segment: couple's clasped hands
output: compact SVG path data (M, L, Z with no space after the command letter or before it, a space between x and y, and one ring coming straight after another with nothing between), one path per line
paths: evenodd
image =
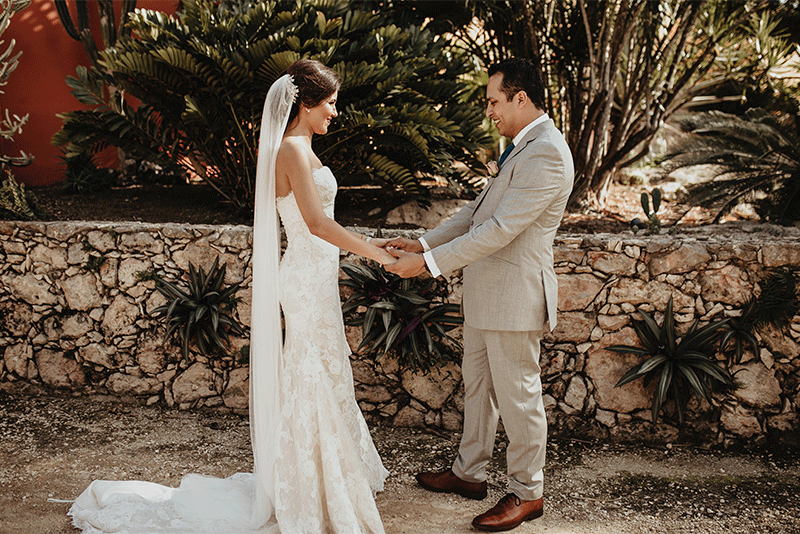
M422 244L417 240L412 240L404 238L394 238L392 239L371 239L371 243L379 247L386 251L388 256L381 262L385 269L404 278L409 278L417 276L426 271L426 264L422 255L423 249Z

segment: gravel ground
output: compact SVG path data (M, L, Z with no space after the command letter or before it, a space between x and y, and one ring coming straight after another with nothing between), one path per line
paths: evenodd
M122 404L104 397L70 398L6 394L0 390L0 534L75 534L67 518L68 503L51 502L47 499L73 499L94 479L142 479L176 486L183 475L192 471L217 476L252 470L247 417L206 412L196 413ZM684 446L655 448L554 439L550 440L545 480L545 516L516 528L515 533L581 534L800 533L800 451L795 449L772 451L762 448L745 451L715 451ZM376 498L388 534L452 534L472 531L471 518L489 508L504 494L504 436L498 437L498 448L491 466L489 498L481 502L427 492L417 486L412 475L419 470L445 468L454 456L459 436L437 435L417 430L374 427L374 439L391 474L384 492Z

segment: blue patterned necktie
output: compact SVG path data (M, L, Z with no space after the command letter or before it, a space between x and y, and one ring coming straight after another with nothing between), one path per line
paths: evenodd
M499 159L498 163L498 167L502 167L503 163L515 146L512 142L504 151Z

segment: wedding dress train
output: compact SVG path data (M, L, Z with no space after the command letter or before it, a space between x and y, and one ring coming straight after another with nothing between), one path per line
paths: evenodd
M95 481L77 498L70 511L74 525L86 534L144 534L177 533L236 534L240 533L323 534L383 534L384 530L374 500L374 493L382 490L387 473L382 464L354 396L352 372L349 360L350 350L345 337L338 288L339 249L309 232L292 193L276 201L289 243L279 266L280 298L286 329L279 384L279 411L273 468L257 471L257 476L269 476L274 487L274 515L266 525L252 525L255 477L250 473L238 473L224 479L193 474L185 476L178 489L140 481ZM331 171L325 166L312 172L327 216L332 217L337 184Z

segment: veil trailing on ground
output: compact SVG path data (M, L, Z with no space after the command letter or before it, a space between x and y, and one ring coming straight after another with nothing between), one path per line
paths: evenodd
M249 406L251 437L254 459L254 499L251 526L255 528L266 523L274 513L275 490L273 472L279 410L279 368L282 354L282 334L280 316L278 272L280 253L280 227L277 214L275 165L278 152L297 90L289 74L278 79L270 88L263 107L256 174L252 269L253 274L250 352L250 385Z

